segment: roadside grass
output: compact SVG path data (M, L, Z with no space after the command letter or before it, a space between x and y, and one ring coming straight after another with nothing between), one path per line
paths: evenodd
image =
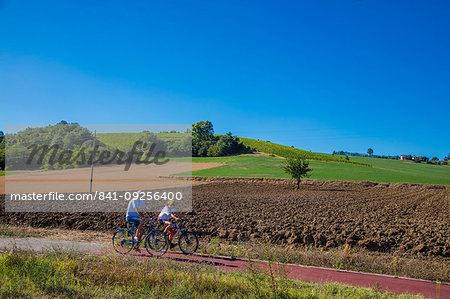
M349 157L353 159L366 163L370 163L373 167L341 163L310 160L310 166L313 170L310 179L325 180L348 181L368 181L388 183L396 183L401 182L410 183L429 184L450 185L450 166L416 163L409 161L391 160L374 158L356 157ZM200 170L191 172L193 176L212 177L255 177L290 178L279 165L283 159L275 156L265 155L238 155L240 156L218 157L192 157L192 163L205 162L221 162L226 164L218 167ZM178 175L188 175L186 174L175 174Z
M250 269L249 273L229 272L217 271L212 266L181 263L164 259L138 259L128 256L93 256L61 251L39 255L33 253L13 251L0 255L0 297L5 298L30 297L66 297L70 298L107 297L133 298L138 297L163 298L344 298L424 298L420 296L396 295L372 289L352 287L336 284L324 284L306 283L287 279L284 275L270 276L256 269Z
M11 175L19 173L19 171L4 171L0 170L0 176Z
M231 243L222 241L218 239L213 239L209 241L202 241L199 251L204 254L230 256L234 258L267 260L269 251L270 257L274 262L290 264L295 264L328 268L339 270L346 270L380 274L421 279L433 281L450 282L450 259L443 259L442 261L422 259L404 258L395 256L388 253L379 254L367 251L361 248L352 248L347 245L340 248L335 248L327 251L312 247L302 248L291 248L278 245L268 244L260 241Z
M19 238L33 237L40 238L45 238L57 240L78 241L87 242L91 242L111 245L111 235L109 232L105 232L93 230L74 230L59 228L39 228L28 226L18 226L14 225L0 224L0 237Z
M41 237L42 235L32 230L29 230L23 227L22 228L16 227L12 227L2 224L0 224L0 237L15 238L36 237Z

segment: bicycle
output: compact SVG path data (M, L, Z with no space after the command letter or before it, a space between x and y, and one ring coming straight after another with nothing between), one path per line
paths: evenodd
M175 232L172 238L172 240L174 239L177 234L181 232L179 236L178 243L178 245L181 251L185 254L189 255L194 253L197 251L199 244L198 238L196 234L192 231L188 231L186 227L185 226L185 221L189 221L187 220L189 219L183 218L172 224L172 229L175 229ZM169 243L169 238L167 235L166 238L167 238Z
M133 224L128 228L120 228L116 230L113 234L112 239L113 246L116 252L121 254L125 254L129 253L133 249L140 248L142 241L144 241L144 246L146 250L150 255L155 256L161 256L165 254L168 250L169 244L168 240L163 231L156 229L154 224L156 220L149 218L145 218L142 220L148 220L147 224L143 226L144 233L142 238L136 241L135 238L137 227Z

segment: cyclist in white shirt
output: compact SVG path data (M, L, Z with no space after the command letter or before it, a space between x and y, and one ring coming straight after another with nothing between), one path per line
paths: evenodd
M169 241L172 242L173 236L175 232L172 228L172 224L171 219L179 220L180 219L173 214L177 211L176 210L173 206L174 202L173 200L169 200L167 205L163 208L158 217L158 221L159 220L163 222L165 227L164 232L166 234L170 231ZM172 243L171 246L172 248Z
M137 197L129 201L126 217L126 222L131 223L133 223L137 228L137 230L135 238L136 242L142 238L143 230L143 226L149 221L146 219L141 219L144 218L148 215L148 210L146 209L144 201L143 201L139 199L141 198ZM136 249L139 251L139 248Z

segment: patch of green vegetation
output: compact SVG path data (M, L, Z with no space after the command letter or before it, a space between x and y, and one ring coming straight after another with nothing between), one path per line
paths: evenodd
M245 146L260 152L277 155L281 157L287 158L291 158L299 156L305 159L323 161L332 161L353 164L358 164L368 166L371 164L361 162L343 159L337 156L326 154L312 152L299 149L269 142L246 138L239 138Z
M16 174L21 172L18 171L0 171L0 176L11 175Z
M276 157L271 157L256 155L239 155L241 156L219 157L192 157L192 163L200 162L225 163L225 165L217 167L192 172L192 176L217 177L260 177L264 178L268 177L281 178L290 178L281 168L280 165L283 159ZM181 176L186 174L177 174Z
M98 133L97 137L99 141L107 145L118 149L123 151L127 151L133 144L135 142L146 135L148 133L142 132L138 133ZM183 133L154 133L158 138L164 141L169 141L173 140L186 138L187 134Z
M15 227L13 228L6 225L0 225L0 237L17 238L33 237L37 237L41 236L39 234L28 231L22 228Z
M322 284L306 283L287 279L285 275L269 276L253 268L247 273L217 271L212 267L197 265L190 265L168 260L150 259L144 259L138 260L132 257L122 256L108 256L98 257L67 252L58 252L41 255L22 252L4 253L0 258L0 297L67 297L71 298L108 297L134 298L138 297L161 298L344 298L422 298L418 296L404 295L399 296L372 289L352 287L335 284Z
M326 180L349 181L369 181L391 183L401 182L412 183L429 184L450 185L450 166L435 165L416 163L409 161L393 160L373 158L357 157L351 157L352 160L373 164L372 168L359 165L320 161L310 161L311 175L310 179ZM240 155L242 156L201 158L192 158L192 162L208 162L227 163L219 167L200 170L192 172L193 176L214 177L256 177L289 178L280 166L283 159L276 157L253 155Z

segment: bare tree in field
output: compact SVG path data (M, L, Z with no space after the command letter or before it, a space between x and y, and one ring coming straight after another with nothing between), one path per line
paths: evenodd
M286 160L281 165L284 171L292 176L292 178L296 179L297 181L297 191L300 187L300 183L302 178L310 176L309 172L313 171L309 167L309 162L305 160L302 157L298 156L297 157L291 158L286 158Z

